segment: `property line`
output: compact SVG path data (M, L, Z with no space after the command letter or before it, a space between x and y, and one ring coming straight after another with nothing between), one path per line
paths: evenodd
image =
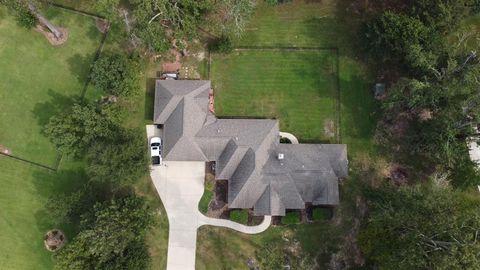
M49 3L51 6L66 10L72 12L82 15L98 19L105 19L105 17L101 16L100 15L84 11L78 10L74 8L62 5L57 3L49 2Z
M28 160L15 156L7 154L1 153L0 154L3 156L18 160L32 165L40 167L46 169L56 172L58 170L50 167L39 163Z
M335 47L280 47L260 46L240 46L242 47L237 47L233 50L236 51L242 51L255 50L276 51L314 51L327 50L336 51L339 49Z
M337 92L336 105L336 110L335 110L337 115L336 118L336 137L337 143L341 143L342 142L341 125L341 99L340 78L340 62L339 58L340 58L339 54L339 50L337 48L336 53L336 88Z
M108 28L104 34L103 34L101 42L99 46L91 63L90 68L88 72L88 76L82 90L80 101L83 101L85 97L87 90L89 83L90 85L91 78L90 76L92 72L94 64L99 58L103 49L107 37L109 32L110 32L110 28Z

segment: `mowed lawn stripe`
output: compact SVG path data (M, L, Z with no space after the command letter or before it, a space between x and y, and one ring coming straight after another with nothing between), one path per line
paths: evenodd
M235 52L229 55L214 55L212 62L212 79L216 96L216 113L220 116L239 116L279 118L281 130L294 132L300 140L315 141L327 141L332 139L325 135L324 127L325 121L335 121L335 106L337 97L335 65L334 59L335 55L333 51L326 50L312 51L284 51L250 50Z

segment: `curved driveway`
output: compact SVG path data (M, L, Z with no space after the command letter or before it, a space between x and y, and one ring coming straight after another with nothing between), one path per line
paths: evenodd
M167 270L195 270L196 241L198 226L209 225L225 227L245 233L250 234L256 234L264 231L270 226L271 216L266 216L261 224L256 226L247 226L228 220L210 218L205 216L198 211L198 204L203 194L204 190L205 162L181 162L165 161L163 165L159 166L151 166L151 170L150 174L155 187L160 196L166 210L169 222L169 238L168 247ZM149 138L155 135L151 132L154 130L151 126L147 126L147 134Z

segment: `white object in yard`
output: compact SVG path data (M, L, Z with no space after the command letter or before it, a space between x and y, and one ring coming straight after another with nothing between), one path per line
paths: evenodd
M150 140L150 149L152 161L153 166L154 165L160 165L162 162L161 152L162 142L161 138L157 137L152 137Z
M164 76L165 80L174 80L178 79L178 74L176 73L163 73L162 75Z
M283 160L284 158L284 154L282 153L278 153L278 158L279 160Z

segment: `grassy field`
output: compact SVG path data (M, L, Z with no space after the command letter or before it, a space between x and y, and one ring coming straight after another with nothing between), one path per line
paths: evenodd
M302 141L335 141L337 95L336 52L329 50L288 51L256 50L238 51L228 55L215 55L212 60L211 71L211 77L215 91L216 115L221 116L243 116L276 118L280 120L280 130L293 133Z
M55 24L68 29L69 35L66 43L57 47L52 47L41 34L19 27L14 18L7 16L0 16L0 34L2 38L0 42L0 97L2 108L0 115L0 124L2 128L0 135L0 144L11 150L13 155L49 166L53 166L57 157L55 148L42 133L42 129L52 115L66 108L80 97L87 78L90 65L99 46L102 34L95 28L95 21L91 18L51 8L44 14ZM6 13L6 9L0 8L0 13Z

